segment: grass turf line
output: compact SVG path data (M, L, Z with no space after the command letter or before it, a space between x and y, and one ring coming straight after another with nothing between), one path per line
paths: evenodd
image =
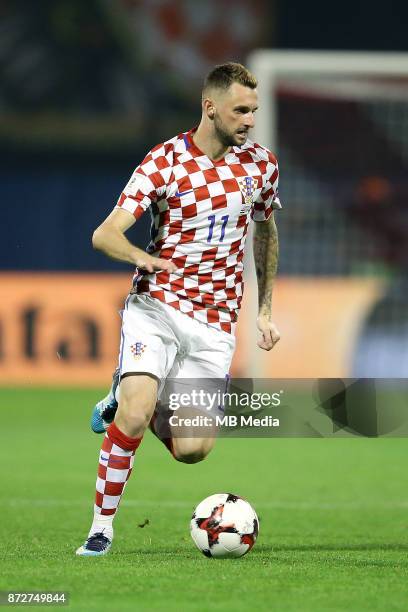
M101 559L76 558L73 553L87 533L91 519L98 451L102 439L89 431L90 407L101 394L91 390L54 390L0 389L2 501L0 590L69 590L71 610L88 610L247 610L250 606L260 610L406 610L408 598L408 566L406 466L407 442L403 439L282 440L260 439L221 439L207 460L194 466L176 463L160 443L147 434L136 456L135 467L115 524L116 535L111 554ZM252 552L240 560L210 560L200 555L189 537L189 521L193 507L202 499L215 492L233 492L248 498L261 517L260 536ZM150 524L142 529L138 527L147 517Z

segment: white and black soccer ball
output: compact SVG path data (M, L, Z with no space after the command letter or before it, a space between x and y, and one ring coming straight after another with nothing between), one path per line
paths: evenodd
M259 523L257 515L251 505L244 499L236 495L225 493L211 495L205 499L196 507L191 520L190 526L192 538L199 549L206 557L225 558L241 557L246 554L253 546L257 538L259 530Z

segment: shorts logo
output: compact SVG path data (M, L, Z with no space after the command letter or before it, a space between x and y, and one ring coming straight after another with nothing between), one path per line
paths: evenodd
M258 180L250 176L245 176L238 180L239 186L244 199L245 206L241 209L241 213L246 212L247 208L253 204L254 192L257 188L258 184Z
M143 343L139 341L130 346L130 349L133 355L134 359L138 360L139 359L140 359L146 347Z

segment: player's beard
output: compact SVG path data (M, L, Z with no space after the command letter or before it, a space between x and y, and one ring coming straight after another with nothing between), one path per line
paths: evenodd
M227 129L221 120L216 115L214 118L214 128L216 136L219 141L222 145L226 147L235 146L241 146L246 143L246 139L242 142L237 142L236 132L232 132L227 130Z

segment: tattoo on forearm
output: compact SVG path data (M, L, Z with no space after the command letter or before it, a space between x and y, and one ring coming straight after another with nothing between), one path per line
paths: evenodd
M270 315L271 310L273 285L277 270L279 249L278 246L278 233L274 219L266 223L257 223L255 226L253 245L255 265L258 285L258 294L259 310L263 310Z

